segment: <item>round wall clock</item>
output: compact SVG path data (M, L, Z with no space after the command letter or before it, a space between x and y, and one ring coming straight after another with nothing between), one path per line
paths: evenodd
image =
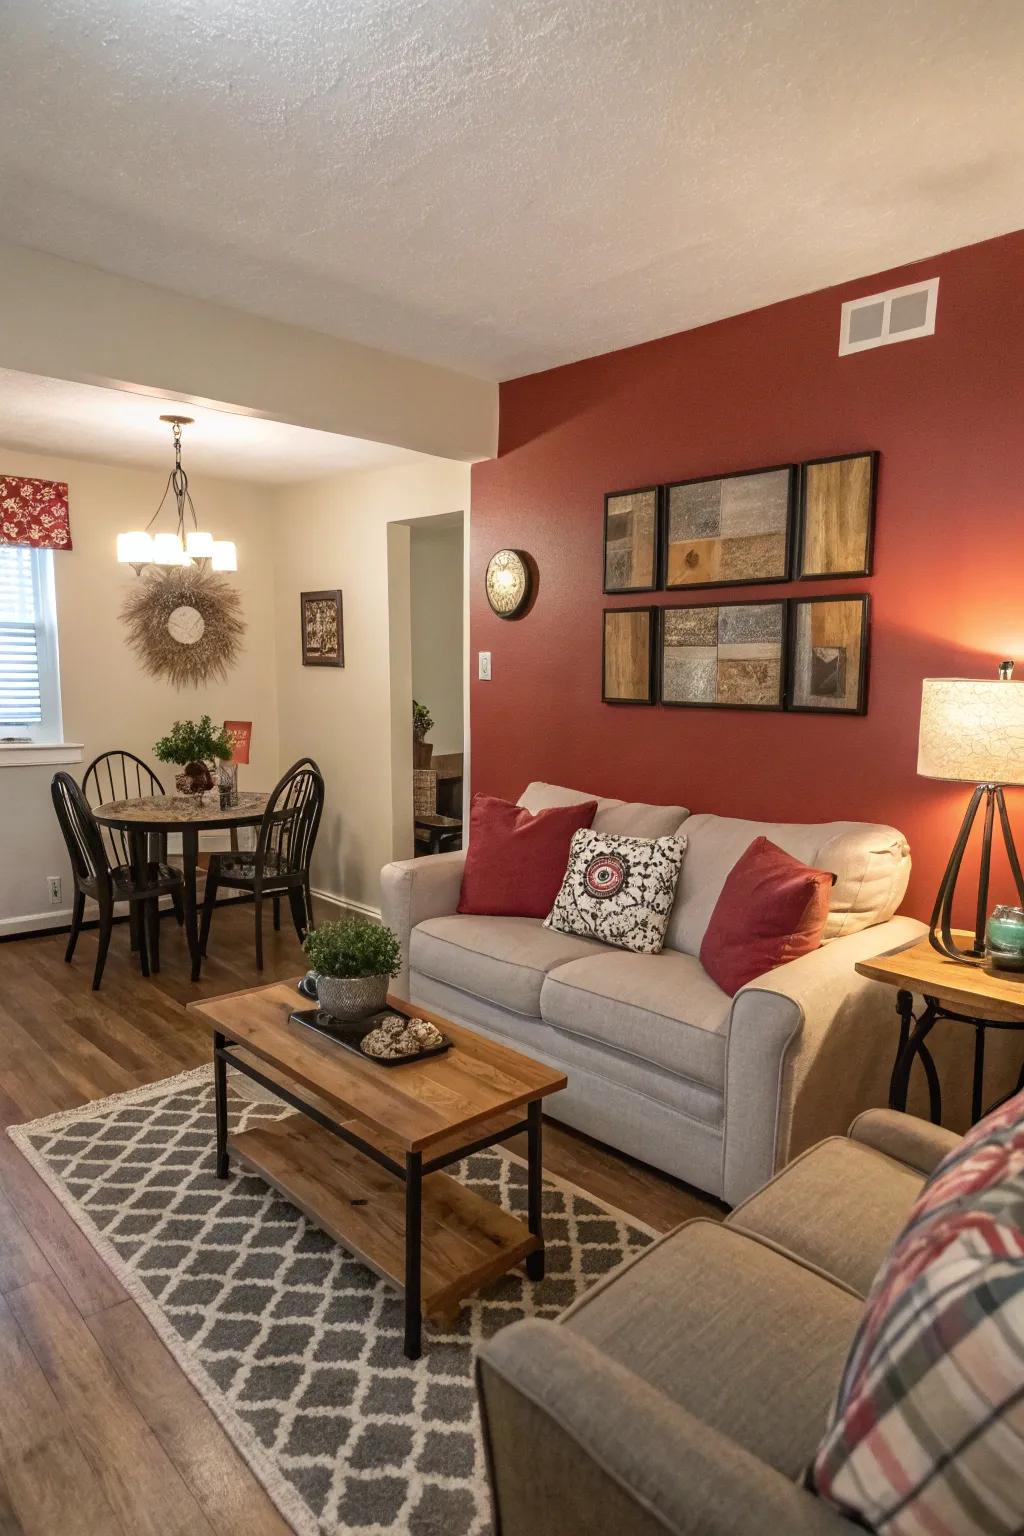
M495 614L502 618L511 619L519 615L527 603L530 592L530 578L525 556L522 552L512 549L504 549L495 553L488 563L485 580L485 589L489 604Z

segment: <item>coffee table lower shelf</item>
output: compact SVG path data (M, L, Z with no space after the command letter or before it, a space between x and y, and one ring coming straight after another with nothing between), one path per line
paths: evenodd
M319 1227L404 1295L407 1259L405 1185L371 1159L298 1112L228 1137L228 1152L272 1186ZM442 1171L427 1174L422 1179L420 1308L423 1315L443 1323L453 1321L462 1300L542 1248L542 1239L531 1234L528 1225Z

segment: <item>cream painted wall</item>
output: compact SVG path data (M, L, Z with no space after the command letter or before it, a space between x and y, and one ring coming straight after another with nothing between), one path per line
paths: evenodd
M464 750L464 649L463 594L464 543L462 523L449 524L448 519L428 519L412 524L410 555L412 682L414 697L428 706L435 722L429 737L436 753L452 753Z
M314 866L314 887L371 909L379 908L379 868L390 859L411 852L411 651L409 599L409 521L442 513L469 512L469 466L444 459L419 465L368 472L351 472L277 493L279 525L286 533L275 552L278 693L282 766L307 753L317 760L326 776L327 800ZM345 668L302 668L299 630L299 595L302 590L338 587L344 592Z
M74 549L54 555L64 740L84 743L83 763L70 769L78 778L94 755L114 747L128 748L153 765L169 789L171 772L155 762L151 746L174 720L207 712L218 722L228 717L253 720L252 765L239 769L242 787L270 788L279 770L274 615L274 546L278 536L269 489L201 477L193 490L203 524L238 543L239 571L232 578L241 594L247 628L240 661L227 680L196 691L179 691L145 674L126 644L118 612L124 594L138 578L115 562L115 534L148 518L161 494L161 473L57 459L0 448L0 472L68 481ZM46 902L45 876L59 873L64 879L64 907L69 907L69 865L50 802L49 784L53 768L0 768L0 933L65 919Z

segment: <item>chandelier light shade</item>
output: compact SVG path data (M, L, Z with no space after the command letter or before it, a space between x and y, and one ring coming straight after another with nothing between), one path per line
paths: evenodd
M996 815L1019 901L1024 906L1024 878L1013 837L1003 787L1024 785L1024 683L1012 681L1013 663L1005 660L999 667L999 679L927 679L923 680L917 773L928 778L976 785L948 863L933 908L930 941L935 950L952 959L980 965L984 961L993 834ZM966 950L957 943L952 927L952 911L956 885L976 817L982 807L984 817L973 945Z
M226 540L213 540L212 545L212 570L222 572L233 572L237 570L237 554L235 542Z
M117 558L119 563L141 566L152 563L154 557L152 536L146 531L138 530L119 534L117 538Z
M204 569L210 564L215 571L237 571L237 551L233 541L217 540L212 532L200 528L189 488L189 481L181 462L182 427L192 424L192 418L164 415L159 419L171 425L175 460L156 510L145 529L122 533L117 536L117 562L132 566L139 575L145 567L187 568L197 564ZM173 495L177 516L177 529L152 531L166 504L169 493ZM187 516L191 521L191 528L186 527Z
M193 559L210 558L214 553L214 541L213 536L210 532L193 529L186 534L186 551Z

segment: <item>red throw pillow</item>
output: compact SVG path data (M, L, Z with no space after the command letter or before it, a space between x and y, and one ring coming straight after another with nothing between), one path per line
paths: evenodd
M571 841L577 830L590 828L598 805L593 800L562 807L550 807L535 814L499 798L476 793L471 801L469 841L458 909L463 914L546 917L554 904L567 868Z
M700 948L700 960L707 974L730 996L754 979L819 947L828 914L829 893L834 880L833 874L806 866L764 837L755 839L730 871L714 909Z

